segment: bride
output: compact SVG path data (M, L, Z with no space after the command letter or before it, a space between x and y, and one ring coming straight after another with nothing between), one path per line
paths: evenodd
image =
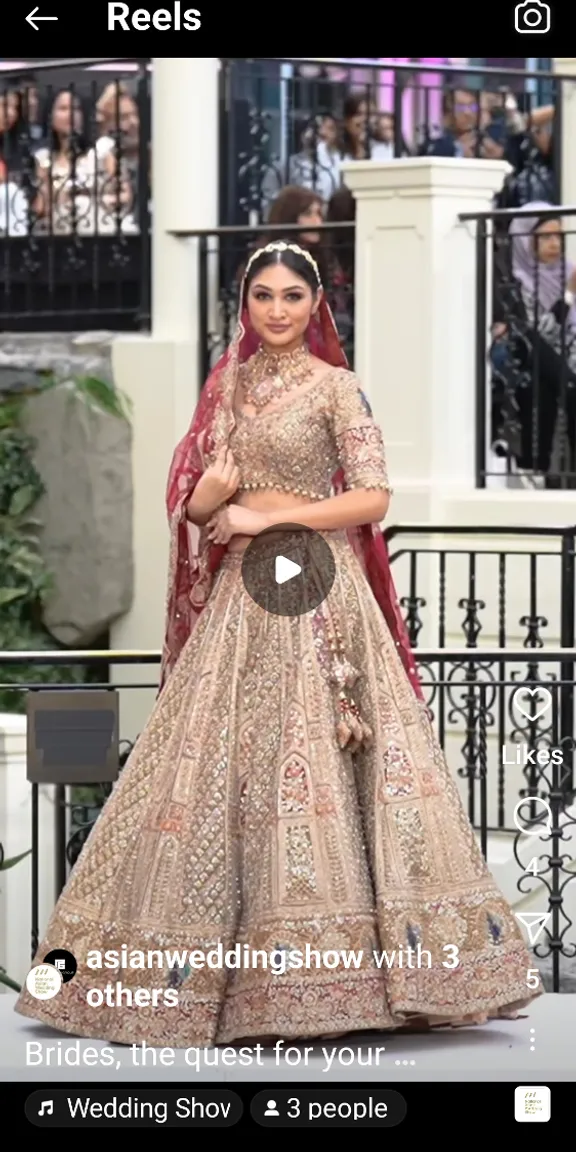
M174 455L167 492L172 537L166 636L160 691L153 713L94 829L49 921L35 964L57 949L74 955L78 970L53 999L37 1001L24 989L15 1010L70 1034L116 1042L179 1047L229 1044L242 1039L301 1039L353 1032L486 1022L490 1017L513 1016L542 990L529 990L530 960L515 920L487 868L431 727L394 592L380 524L391 498L382 438L355 376L347 368L313 257L295 244L278 242L254 253L245 271L239 325L232 343L205 385L191 428ZM242 579L245 548L251 544L265 579L271 553L289 544L311 570L319 537L334 562L333 587L317 607L293 617L266 611L255 602ZM239 967L226 952L244 957Z

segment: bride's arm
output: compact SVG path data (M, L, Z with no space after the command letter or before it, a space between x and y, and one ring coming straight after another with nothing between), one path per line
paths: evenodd
M198 526L203 527L208 523L218 508L232 498L237 490L240 477L231 451L224 447L220 451L214 463L204 473L198 482L188 503L186 513L188 519Z

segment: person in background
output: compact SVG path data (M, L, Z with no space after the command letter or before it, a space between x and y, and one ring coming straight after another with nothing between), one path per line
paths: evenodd
M113 215L120 215L122 232L137 230L137 204L139 161L139 118L138 107L128 88L124 84L113 83L106 87L97 104L96 112L101 134L95 143L95 155L98 167L104 178L99 197L102 202L107 204Z
M355 312L354 305L355 237L356 202L354 197L346 186L342 186L331 198L327 208L326 223L350 224L349 228L336 228L329 236L326 246L329 258L328 299L343 346L350 364L353 360Z
M371 159L378 161L387 161L395 158L395 121L392 113L378 113L372 118L371 127L372 136ZM402 137L402 145L401 156L410 156L410 150Z
M302 138L302 151L289 159L289 183L309 188L318 194L325 203L340 184L340 158L337 141L338 131L334 117L329 115L320 115L305 131Z
M516 462L522 471L534 472L546 477L546 487L559 487L563 475L572 474L570 486L574 486L574 455L576 444L576 268L565 259L561 219L541 216L554 206L546 202L534 202L526 205L526 212L512 220L509 231L509 247L512 285L504 268L497 269L494 317L494 337L500 349L498 369L502 377L512 382L521 430ZM552 468L554 443L559 434L562 441L560 469Z
M343 114L343 122L340 139L340 150L343 160L363 160L371 158L369 124L371 110L364 95L353 93L345 99Z
M79 98L67 90L62 90L55 97L48 117L48 145L36 151L36 168L37 190L32 206L36 219L35 230L47 231L54 234L95 233L96 212L94 152L90 148L86 130L87 118Z
M302 132L299 151L289 157L287 165L288 186L306 188L325 204L333 193L340 185L340 168L341 158L337 141L337 128L335 118L329 115L319 115ZM264 173L261 185L262 209L264 216L268 216L271 206L282 192L284 181L281 166L272 162Z
M19 142L20 107L18 94L12 90L0 96L0 236L19 236L26 235L28 231L28 200L20 185L22 175Z
M440 157L461 157L472 158L480 155L482 129L486 127L489 121L489 114L484 107L477 92L460 88L445 92L443 99L443 130L441 135L435 139L426 141L421 148L421 154Z
M268 218L268 223L273 226L284 224L303 224L307 229L293 239L298 242L307 246L320 244L321 234L317 230L324 222L324 207L323 203L314 192L305 187L290 185L283 189L272 204Z
M506 114L507 137L504 157L514 170L506 179L496 204L498 208L518 208L537 201L554 203L556 199L556 184L554 170L554 110L553 106L544 106L531 110L527 116L520 113L513 97L509 95L507 99L508 110ZM493 109L492 120L495 113Z
M0 92L0 158L2 162L6 179L17 186L20 182L25 165L26 149L23 145L26 128L22 112L21 94L13 88Z

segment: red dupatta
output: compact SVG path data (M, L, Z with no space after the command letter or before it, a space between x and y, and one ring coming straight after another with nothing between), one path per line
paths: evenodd
M171 535L165 640L163 649L160 686L161 691L208 600L214 578L226 551L226 546L215 546L207 540L206 532L191 524L186 517L186 507L202 474L223 446L228 443L234 424L233 406L237 387L238 367L255 353L260 341L250 324L248 312L243 309L229 348L215 366L205 384L189 430L175 449L167 483L166 503ZM401 656L407 675L418 698L423 701L424 696L411 651L407 630L401 614L392 576L387 546L380 529L373 524L348 531L349 539L362 564L368 580ZM318 311L311 321L306 337L311 353L333 367L349 368L330 308L323 296ZM342 470L332 479L335 494L345 490L346 478Z

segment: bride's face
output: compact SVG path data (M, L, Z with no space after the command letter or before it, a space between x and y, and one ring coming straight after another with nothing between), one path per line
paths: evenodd
M302 342L312 316L318 310L319 298L305 281L289 268L281 264L275 264L258 271L249 285L247 296L247 304L251 323L255 331L265 345L280 350L284 349L288 351Z

